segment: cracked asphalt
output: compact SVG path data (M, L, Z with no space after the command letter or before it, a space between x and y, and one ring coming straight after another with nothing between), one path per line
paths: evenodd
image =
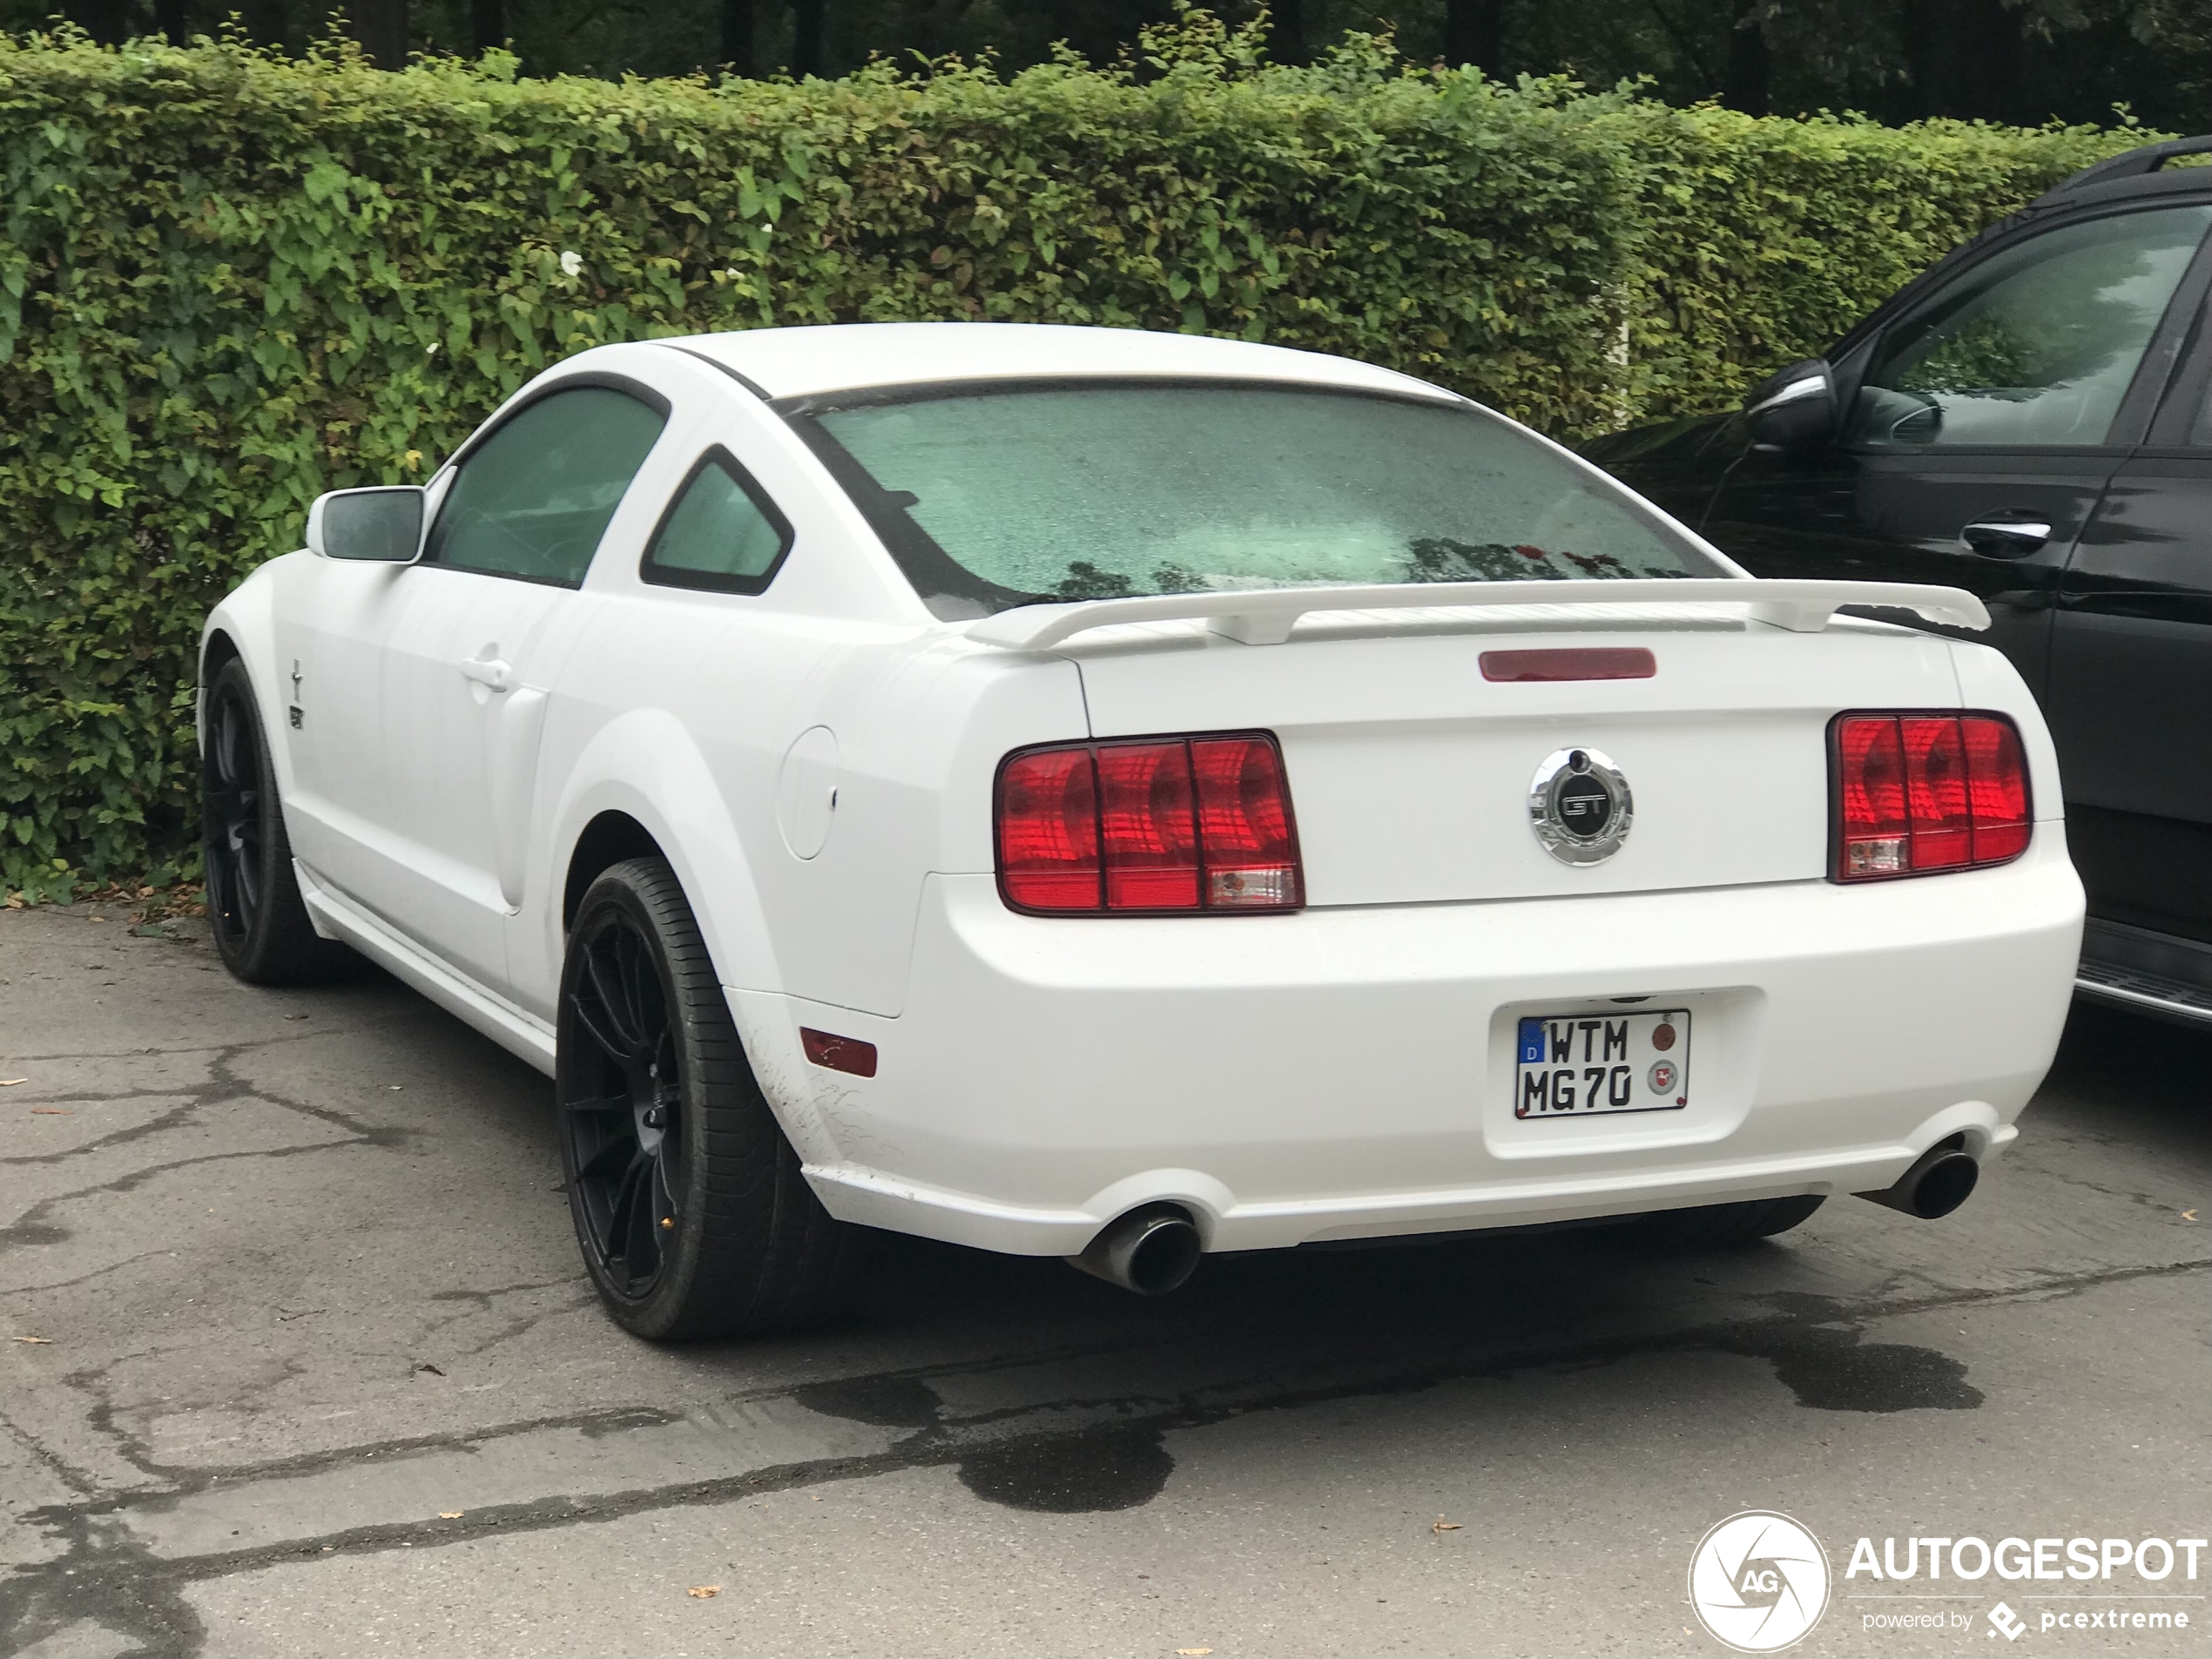
M2208 1581L2069 1582L1898 1584L1844 1573L1859 1536L2204 1536L2212 1510L2212 1038L2083 1008L2013 1152L1958 1216L1931 1224L1840 1199L1784 1239L1739 1252L1662 1256L1600 1231L1211 1258L1180 1296L1146 1303L1063 1267L884 1238L853 1317L830 1332L750 1345L653 1348L623 1336L597 1309L570 1235L544 1080L385 977L280 994L233 984L192 923L152 938L82 906L0 914L0 1649L23 1655L820 1654L1720 1654L1686 1599L1689 1554L1710 1526L1743 1508L1781 1510L1814 1530L1833 1563L1833 1601L1802 1653L1991 1653L1984 1614L2002 1596L2030 1622L2020 1651L2205 1654ZM2125 1592L2191 1622L2168 1630L2045 1631L2039 1619ZM1874 1615L1956 1608L1963 1629L1883 1631Z

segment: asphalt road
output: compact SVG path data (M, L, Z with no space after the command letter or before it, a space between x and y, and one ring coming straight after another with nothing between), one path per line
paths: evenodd
M1784 1241L1730 1253L1665 1257L1589 1231L1381 1249L1212 1258L1180 1296L1148 1303L1045 1262L887 1238L854 1316L833 1332L754 1345L653 1349L601 1316L575 1257L543 1079L387 979L277 994L234 985L202 940L140 937L83 907L0 914L0 1650L31 1654L1623 1654L1722 1653L1688 1602L1688 1563L1706 1529L1741 1509L1780 1510L1813 1530L1833 1564L1832 1602L1802 1653L2207 1653L2212 1561L2160 1580L1895 1582L1844 1570L1858 1537L2203 1537L2212 1515L2212 1040L2083 1009L2018 1145L1959 1215L1933 1224L1839 1199ZM2000 1595L2026 1623L2013 1642L1985 1622ZM1945 1630L1881 1628L1899 1614L1957 1615ZM2186 1614L2188 1629L2135 1629L2129 1613ZM2080 1632L2043 1621L2096 1612L2123 1621Z

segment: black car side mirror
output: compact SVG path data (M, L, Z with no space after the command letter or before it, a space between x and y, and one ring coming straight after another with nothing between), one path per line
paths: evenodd
M1804 360L1787 368L1755 388L1744 401L1743 416L1754 448L1769 452L1802 451L1821 447L1836 438L1838 423L1838 404L1832 368L1823 360Z

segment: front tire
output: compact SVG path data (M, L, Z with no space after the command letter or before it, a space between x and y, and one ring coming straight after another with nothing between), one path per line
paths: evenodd
M317 936L298 887L271 754L249 677L242 661L232 657L219 669L207 688L202 768L202 850L207 914L217 950L228 971L244 981L265 985L298 985L328 979L354 960L346 946Z
M658 1341L762 1334L815 1324L834 1312L850 1277L854 1230L831 1218L814 1196L752 1073L691 911L671 867L658 858L625 860L601 873L583 897L569 936L558 1004L556 1096L565 1183L584 1263L610 1315L632 1333Z

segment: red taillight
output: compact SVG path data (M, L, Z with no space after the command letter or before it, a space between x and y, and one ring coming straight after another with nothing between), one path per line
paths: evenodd
M1292 822L1289 791L1274 738L1263 735L1196 738L1189 744L1197 775L1205 883L1204 902L1210 908L1294 908L1302 903L1302 874Z
M1892 717L1845 717L1836 727L1839 832L1836 877L1840 880L1909 873L1904 759L1897 721Z
M2028 845L2031 826L2027 768L2019 732L2010 721L1990 716L1972 715L1962 718L1973 861L1979 864L2001 861L2019 855Z
M999 772L996 808L999 880L1005 901L1016 909L1062 914L1293 910L1303 903L1302 875L1287 785L1278 750L1271 734L1256 733L1051 746L1012 754Z
M1099 908L1101 902L1101 865L1094 762L1089 748L1038 750L1010 758L1000 773L996 816L999 875L1008 901L1024 908L1055 910Z
M1917 713L1840 715L1832 726L1836 825L1835 880L1847 882L2001 863L2017 856L2027 846L2031 827L2026 764L2018 731L2002 715Z
M1905 717L1900 722L1905 752L1909 815L1912 826L1911 860L1915 871L1968 865L1972 860L1971 826L1968 817L1963 740L1956 717Z
M1105 906L1110 909L1189 909L1199 904L1200 874L1189 745L1177 742L1100 745L1096 752L1100 795L1100 822L1105 867Z

